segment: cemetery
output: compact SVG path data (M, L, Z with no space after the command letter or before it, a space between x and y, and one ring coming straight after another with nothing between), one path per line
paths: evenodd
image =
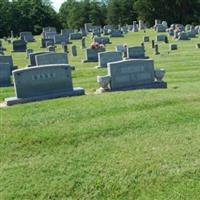
M106 23L94 23L81 17L69 19L70 15L66 14L66 20L69 24L56 25L57 21L48 22L48 18L39 25L22 29L19 25L19 32L13 24L12 29L5 33L0 30L0 150L1 154L0 199L135 199L198 199L200 192L199 175L200 107L200 23L195 17L193 22L177 21L157 16L150 20L142 21L143 5L139 0L136 9L141 9L141 13L137 11L138 18L130 13L125 14L118 9L119 23L114 23L118 15L113 15L114 10L107 8L108 16ZM65 5L58 11L60 19L64 17L62 11L67 8L68 0ZM78 7L66 12L81 12ZM98 19L104 20L98 9ZM130 22L125 24L127 17L131 17ZM91 12L89 16L94 17L96 12ZM85 1L75 2L82 5ZM91 1L95 6L100 4ZM131 6L127 3L127 9ZM48 14L50 20L52 15Z

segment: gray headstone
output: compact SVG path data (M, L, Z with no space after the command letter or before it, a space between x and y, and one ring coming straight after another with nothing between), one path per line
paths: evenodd
M77 56L77 48L74 44L71 48L72 48L72 56Z
M117 90L134 87L135 86L146 85L150 84L149 85L153 84L155 79L154 72L154 64L153 60L147 59L148 60L143 59L140 59L136 60L130 60L122 61L111 63L108 64L108 75L111 76L111 82L110 84L111 90Z
M105 52L105 48L89 48L85 49L85 58L84 62L98 62L98 53Z
M33 36L31 32L21 32L20 35L21 40L23 40L27 42L33 42L34 40Z
M110 44L110 38L108 37L94 37L93 41L94 39L94 42L98 42L97 43L105 45L106 44Z
M12 56L10 56L4 55L6 56L0 56L0 64L3 63L8 63L10 67L10 71L11 71L17 68L18 67L14 66Z
M177 50L178 49L178 45L176 44L170 44L169 46L169 50Z
M149 42L150 41L150 37L148 36L144 36L143 38L143 42Z
M133 21L132 31L134 32L138 32L138 26L136 21Z
M122 60L122 52L101 52L103 53L98 53L98 67L107 67L107 64L111 62L114 62Z
M27 46L26 42L23 40L17 40L13 41L12 45L13 43L13 52L26 52Z
M81 40L83 36L82 35L81 33L71 33L70 36L70 40Z
M110 36L111 37L124 37L123 32L120 30L112 30Z
M8 63L0 63L0 86L9 86L11 83L10 75L11 73L10 64Z
M28 67L31 67L36 66L36 56L39 55L45 54L49 54L49 52L37 52L33 53L30 53L29 56L29 63Z
M71 72L71 65L48 65L46 66L42 66L17 70L13 72L15 91L16 91L16 97L7 98L5 101L7 105L11 105L19 103L23 103L33 101L59 97L79 95L83 95L85 91L81 88L73 88Z
M127 53L127 57L130 59L144 59L145 57L145 52L144 47L140 46L135 46L137 47L129 47Z
M86 38L84 36L81 40L81 49L85 49L86 47Z
M28 49L26 50L27 58L28 59L30 54L33 53L33 49Z
M160 54L158 44L155 44L154 50L154 54L157 55L159 55Z
M157 43L158 42L162 41L165 42L167 36L165 35L157 35L156 38Z
M36 60L36 64L37 66L42 65L46 65L61 64L68 64L68 57L66 53L47 53L49 54L45 54L37 55L35 59Z
M54 46L54 39L46 39L42 38L41 41L41 48L45 48L49 46Z
M49 46L47 47L49 52L55 52L55 46Z

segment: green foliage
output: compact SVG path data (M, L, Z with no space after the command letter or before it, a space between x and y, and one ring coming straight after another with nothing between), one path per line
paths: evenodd
M1 14L0 21L0 36L4 36L9 35L11 30L13 30L15 34L19 34L19 32L24 31L31 31L35 34L41 33L42 27L47 26L54 26L58 28L62 28L61 27L59 20L58 15L53 9L49 1L42 2L44 1L40 0L17 0L10 2L7 0L2 0L4 1L0 1L0 10Z
M68 0L63 3L58 13L56 13L52 6L51 0L16 0L12 1L6 0L0 0L0 36L10 35L9 34L12 29L17 34L22 31L31 31L35 34L41 33L42 27L47 26L55 26L58 30L61 28L72 28L79 29L84 26L84 23L92 22L95 25L101 25L110 24L119 25L132 24L133 20L142 19L150 25L153 25L155 19L167 20L169 23L184 23L182 24L193 23L195 24L200 23L200 0L167 0L169 1L161 0L104 0L100 1L96 0L83 0L79 1L75 0Z

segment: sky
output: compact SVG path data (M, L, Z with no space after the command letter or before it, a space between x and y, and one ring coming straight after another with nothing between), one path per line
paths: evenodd
M59 9L61 5L65 0L52 0L53 4L53 8L54 7L56 11L59 11Z

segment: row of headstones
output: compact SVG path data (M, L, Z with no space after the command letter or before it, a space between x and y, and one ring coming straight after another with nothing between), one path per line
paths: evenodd
M73 86L71 73L72 67L67 64L53 64L49 65L42 65L13 71L13 77L16 96L10 98L6 98L4 102L8 105L11 105L46 99L69 96L84 95L85 93L84 88L74 88ZM121 61L108 63L108 75L104 76L98 76L97 79L101 87L98 91L102 92L107 91L117 91L134 89L153 88L167 88L167 84L162 80L165 74L165 70L157 70L154 68L154 64L153 60L149 59L138 59L136 60L132 59L130 60L123 60Z
M188 40L188 39L196 37L200 32L200 25L195 26L188 24L185 26L181 24L171 24L171 25L168 29L168 25L166 21L161 22L160 20L155 20L155 24L154 27L155 31L160 32L166 32L170 35L168 36L172 36L176 39L181 40Z

